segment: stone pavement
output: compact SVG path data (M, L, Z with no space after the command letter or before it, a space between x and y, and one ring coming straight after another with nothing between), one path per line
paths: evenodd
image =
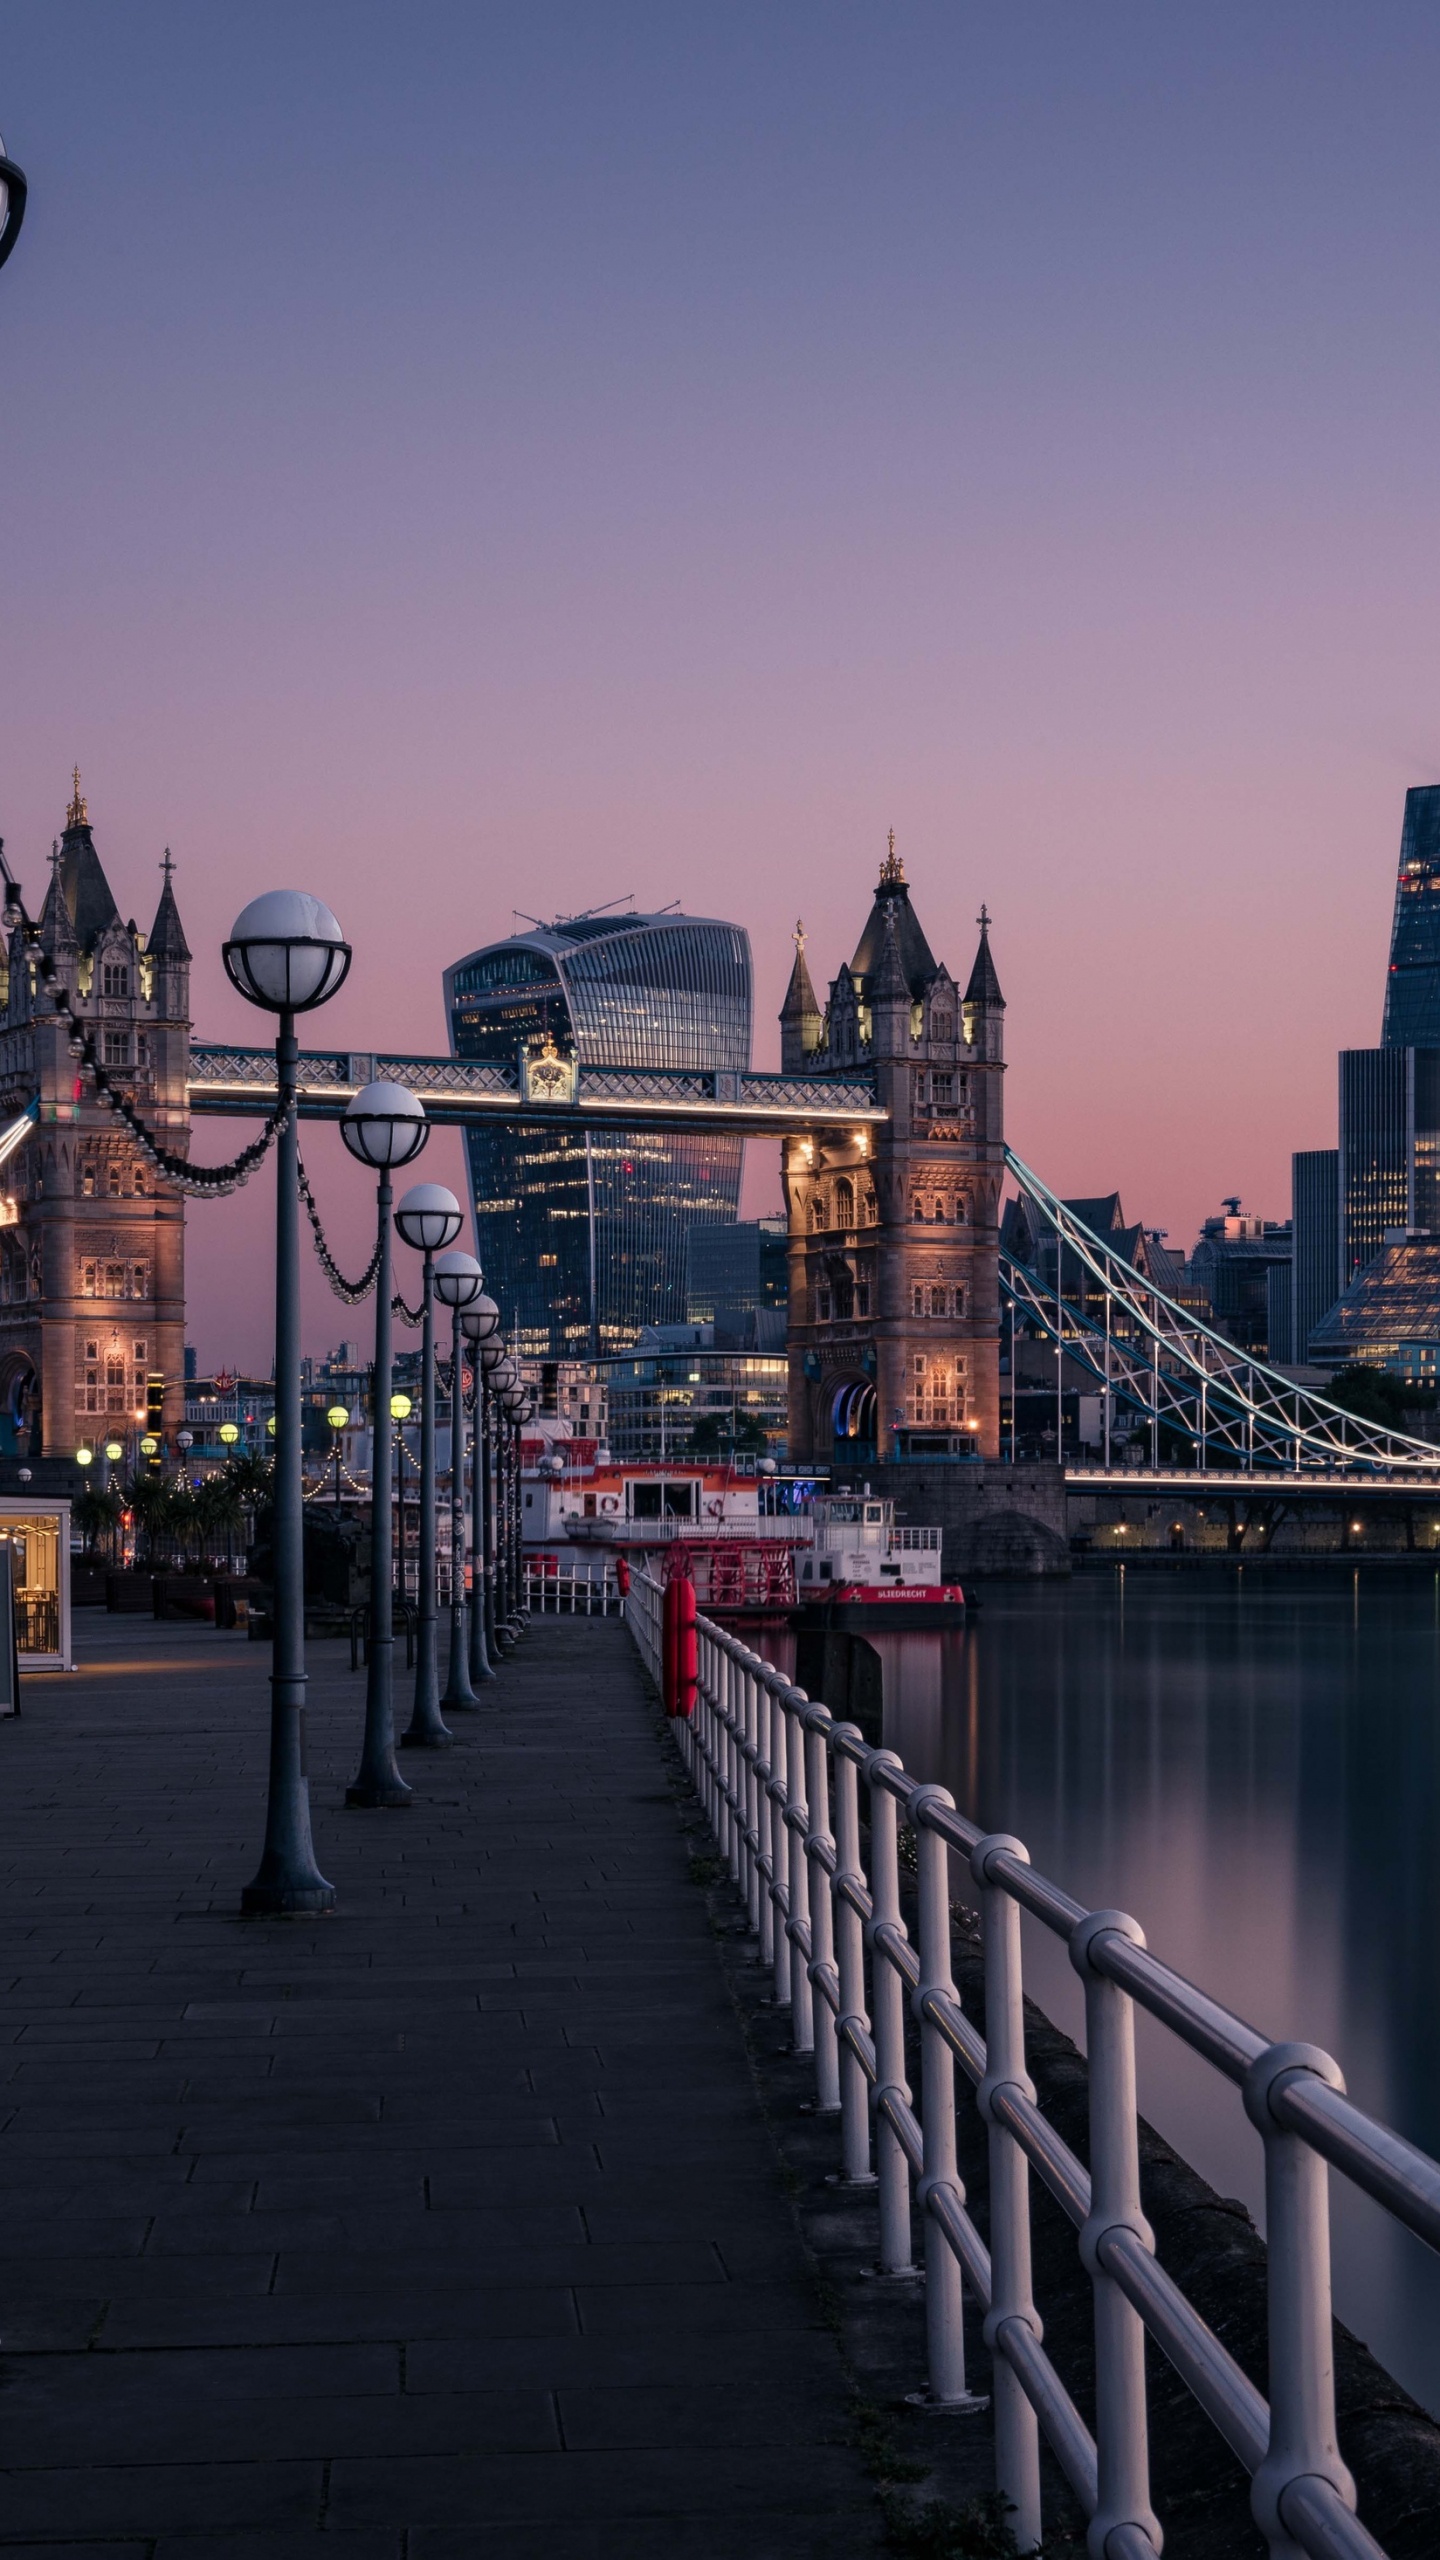
M111 1619L79 1616L80 1673L26 1682L24 1719L0 1727L6 1920L5 2253L0 2269L0 2424L6 2468L0 2548L57 2560L610 2560L845 2560L878 2547L875 2494L848 2440L845 2374L798 2239L633 1653L615 1622L541 1622L451 1753L404 1755L417 1803L400 1814L342 1810L358 1746L363 1684L338 1646L312 1647L310 1746L317 1852L342 1901L330 1922L241 1921L236 1905L261 1845L268 1652L206 1629Z

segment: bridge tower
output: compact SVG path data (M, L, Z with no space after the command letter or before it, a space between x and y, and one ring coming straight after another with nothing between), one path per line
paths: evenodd
M0 1091L7 1120L36 1102L36 1129L0 1171L0 1456L70 1460L77 1446L115 1435L133 1446L156 1381L162 1379L165 1428L184 1421L184 1218L182 1197L157 1177L115 1116L97 1102L70 1052L68 1026L55 1011L18 928L11 933L0 985ZM188 1154L189 953L176 904L167 849L159 905L149 935L122 920L99 859L77 770L63 834L51 854L52 875L39 920L39 937L76 1009L94 1031L103 1062L163 1147Z
M890 1119L880 1133L850 1132L818 1116L809 1132L785 1141L783 1175L789 1234L790 1456L799 1461L856 1469L868 1462L999 1451L999 1203L1003 1177L1003 1002L982 908L978 950L964 990L934 957L915 913L892 833L868 920L851 961L833 980L823 1015L810 980L802 930L781 1018L783 1070L818 1078L870 1069Z

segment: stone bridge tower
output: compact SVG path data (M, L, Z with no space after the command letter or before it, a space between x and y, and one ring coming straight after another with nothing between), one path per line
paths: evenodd
M890 1121L881 1133L854 1133L818 1121L810 1134L786 1140L783 1168L790 1264L789 1405L791 1459L845 1469L879 1461L999 1454L999 1205L1003 1176L1003 999L989 946L988 918L982 909L979 947L964 990L934 958L914 910L892 834L871 911L853 958L834 978L823 1014L808 974L802 932L781 1018L783 1070L812 1076L872 1070Z
M167 1431L184 1421L184 1199L155 1174L113 1113L99 1104L70 1052L68 1027L53 1008L18 927L11 932L0 991L0 1111L5 1125L35 1102L35 1131L0 1168L0 1457L72 1461L77 1446L119 1437L131 1458L151 1398L160 1396ZM166 852L162 894L149 935L122 920L96 851L78 773L39 921L39 937L78 1013L93 1030L103 1062L164 1149L188 1154L189 963Z

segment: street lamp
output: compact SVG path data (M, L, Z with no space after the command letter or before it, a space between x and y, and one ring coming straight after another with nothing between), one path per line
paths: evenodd
M487 1591L490 1571L488 1552L488 1446L486 1432L486 1398L483 1348L497 1333L501 1314L494 1300L482 1294L461 1316L462 1328L472 1347L475 1419L471 1467L471 1514L472 1581L469 1624L469 1669L472 1686L496 1679L487 1644Z
M399 1773L394 1754L393 1673L393 1536L390 1487L392 1430L398 1404L408 1413L409 1399L392 1396L393 1338L391 1235L392 1171L415 1159L428 1141L429 1125L418 1098L399 1084L383 1080L362 1087L348 1106L341 1125L344 1142L354 1157L376 1170L378 1227L372 1420L371 1627L368 1663L364 1737L360 1770L346 1792L347 1806L396 1807L410 1803L412 1791Z
M0 137L0 267L12 253L22 225L27 199L27 184L23 173L17 164L6 156L3 141Z
M334 1436L334 1463L335 1481L334 1496L337 1516L341 1506L340 1484L341 1462L341 1443L339 1435L348 1426L350 1418L348 1407L336 1404L327 1409L326 1421Z
M423 1255L422 1309L421 1481L419 1522L418 1619L414 1704L411 1723L401 1740L405 1747L441 1747L454 1740L440 1714L436 1653L435 1446L434 1256L453 1243L464 1222L459 1203L451 1191L437 1184L417 1184L405 1192L394 1213L395 1226L403 1241Z
M332 1911L337 1896L314 1861L304 1743L305 1672L299 1288L298 1057L295 1016L326 1001L343 983L352 956L334 916L319 900L300 892L274 891L252 901L241 913L221 954L227 973L245 999L278 1017L276 1052L278 1106L282 1116L276 1147L276 1291L274 1531L275 1616L272 1658L270 1759L265 1841L259 1870L241 1895L246 1914L317 1914Z
M494 1583L490 1633L493 1648L504 1656L517 1640L512 1621L509 1542L509 1446L504 1399L519 1377L509 1350L498 1340L481 1355L486 1360L488 1399L493 1432L495 1487L495 1514L493 1538ZM494 1350L493 1362L487 1355Z
M441 1702L442 1711L474 1708L478 1705L469 1676L466 1638L464 1568L465 1542L464 1478L465 1435L462 1348L463 1311L479 1302L483 1292L483 1271L474 1257L460 1250L443 1253L434 1266L434 1287L439 1299L452 1310L450 1642L447 1687Z

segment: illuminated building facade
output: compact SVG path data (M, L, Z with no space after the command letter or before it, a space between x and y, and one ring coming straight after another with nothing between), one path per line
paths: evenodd
M139 1432L177 1427L184 1415L184 1205L75 1067L69 1031L17 928L9 936L0 991L0 1100L6 1117L34 1101L36 1129L5 1166L0 1207L0 1457L73 1460L75 1448L117 1436L131 1453ZM105 1066L164 1149L188 1153L189 953L171 885L168 853L158 908L148 936L122 918L99 860L78 773L39 920L39 939L78 1015L93 1031Z
M854 958L834 978L823 1013L806 966L802 933L781 1018L783 1067L816 1079L871 1067L889 1123L874 1134L823 1124L785 1142L783 1173L789 1236L790 1461L849 1469L867 1464L999 1455L999 1204L1003 1175L1003 1001L982 910L980 943L964 989L929 949L892 841Z
M552 1359L624 1350L646 1325L684 1319L687 1235L695 1225L736 1219L744 1143L738 1137L592 1129L521 1122L466 1132L477 1247L491 1289L526 1358ZM446 971L444 999L456 1058L510 1064L545 1042L582 1067L744 1073L751 1063L752 975L748 936L733 924L674 913L567 918L477 950Z

